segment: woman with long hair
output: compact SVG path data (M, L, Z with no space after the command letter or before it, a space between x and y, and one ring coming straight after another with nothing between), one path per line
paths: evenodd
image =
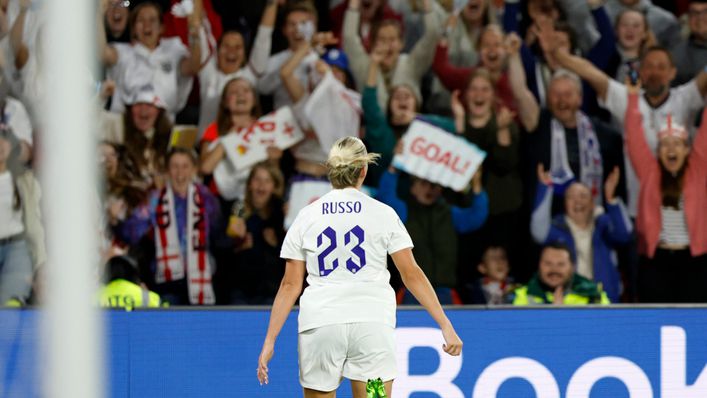
M690 147L686 128L674 122L670 116L663 123L658 135L659 142L656 155L649 147L644 131L641 113L639 109L638 86L629 85L629 98L625 121L626 143L629 156L640 182L640 189L636 227L638 239L638 250L642 260L639 270L639 299L643 302L707 302L707 210L707 109L702 116L702 123Z
M124 145L127 152L135 161L141 177L148 185L160 188L165 185L163 175L166 169L165 158L167 154L172 127L163 102L145 91L140 93L126 109L122 117L122 137L110 140Z
M140 171L135 160L123 145L104 141L99 144L99 158L104 180L103 203L107 216L107 220L111 230L113 243L119 246L135 244L147 232L149 217L149 213L147 204L149 186L141 178Z
M452 95L452 108L458 133L488 153L484 163L483 184L489 197L489 217L482 229L474 235L465 248L477 246L479 256L485 245L492 243L503 246L511 255L511 262L519 259L515 256L521 251L521 240L523 236L522 218L521 212L523 189L520 171L520 140L519 129L514 120L514 116L508 108L499 103L492 77L484 68L478 68L471 76L463 94L456 92Z
M284 178L279 168L267 162L261 162L252 167L246 186L247 186L242 214L231 224L232 234L236 239L234 264L236 269L227 270L224 282L230 285L229 304L272 304L280 281L284 273L284 263L279 257L279 252L284 236L284 215L283 208Z
M248 79L238 77L230 80L225 86L222 93L216 120L208 126L201 139L201 150L199 171L203 175L212 175L213 179L210 185L210 189L221 198L223 202L232 202L237 199L243 200L245 193L246 181L251 169L236 170L226 158L226 152L219 139L229 134L243 134L256 122L261 113L256 90ZM282 151L275 147L268 147L269 160L276 163L282 155Z
M242 32L235 30L228 30L216 41L208 27L202 24L197 28L194 46L201 54L201 61L198 72L200 87L199 133L203 133L208 126L217 117L221 95L226 84L234 78L239 77L245 78L253 84L257 83L258 77L265 73L271 46L271 38L277 12L278 1L271 1L265 6L251 52L248 57L246 45L248 41Z

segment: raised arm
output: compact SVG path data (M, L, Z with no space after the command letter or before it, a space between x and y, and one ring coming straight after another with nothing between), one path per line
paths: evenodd
M307 89L299 79L295 75L295 71L310 53L313 48L323 48L328 45L335 44L337 41L331 32L321 32L315 34L311 44L306 42L299 46L292 55L283 65L280 70L280 78L291 99L294 103L298 102L306 93ZM315 64L318 73L323 76L328 67L323 61L319 60Z
M707 73L703 68L695 77L695 81L696 83L701 96L707 96Z
M20 10L12 26L10 33L10 42L15 61L15 66L17 70L21 70L27 62L29 57L29 51L23 39L24 28L28 10L31 3L31 0L20 0ZM104 35L104 31L100 33Z
M283 327L292 308L302 291L305 272L305 261L288 259L286 263L285 274L282 280L271 310L270 320L261 352L258 362L257 376L261 384L266 384L269 382L268 371L268 364L274 353L274 349L276 340Z
M4 38L9 32L11 27L9 25L9 20L6 12L4 12L1 8L0 10L0 40Z
M442 29L439 18L431 9L430 0L424 0L424 34L415 44L410 53L410 60L412 67L413 78L418 82L429 69L432 63L435 52L435 44L440 40Z
M96 18L97 34L96 38L97 44L97 49L101 62L106 66L112 66L116 64L119 58L117 50L114 47L107 44L105 29L105 23L104 21L108 0L101 0L100 6L99 6Z
M272 43L272 34L274 25L276 20L278 5L278 1L274 0L268 0L266 7L261 18L260 24L257 32L249 58L248 67L253 71L254 75L259 77L265 73L268 59L270 54Z
M626 149L639 181L644 180L651 169L658 168L658 162L648 144L645 135L643 125L642 115L639 108L639 97L638 88L629 86L628 93L628 102L624 124L624 131L626 143Z
M604 192L606 203L606 211L610 221L607 228L604 232L605 237L610 243L615 245L627 243L631 238L632 224L627 210L625 205L621 199L615 196L615 192L620 178L620 170L616 165L607 178L604 184Z
M547 172L542 164L538 164L537 169L538 181L535 201L533 211L531 217L531 234L536 243L543 244L547 241L550 234L552 216L551 212L553 196L554 192L552 184L552 179L549 172Z
M350 61L350 66L355 78L359 84L365 79L367 65L369 61L369 57L362 43L359 35L360 15L360 0L350 0L349 5L344 17L343 36L343 48Z
M380 70L380 63L383 56L379 47L374 49L371 53L366 82L362 95L362 105L364 121L366 126L366 137L374 144L381 138L379 133L383 131L387 126L386 117L378 103L377 96L377 88Z
M280 70L280 74L281 80L293 103L297 102L306 94L306 89L294 73L297 68L309 53L311 49L310 45L308 44L301 45L286 62L285 62Z
M586 58L590 60L598 69L606 69L611 58L616 52L616 45L617 41L612 24L603 5L604 0L587 0L599 34L599 39L588 52Z
M702 115L701 124L693 142L690 157L690 161L695 161L697 165L696 167L700 167L703 169L707 169L707 108L704 108Z
M182 75L187 76L195 75L200 71L202 63L201 54L202 50L200 42L201 41L202 19L203 5L201 0L194 0L194 8L192 13L187 17L188 21L189 37L188 35L189 47L189 55L181 60L180 69Z
M444 351L451 355L460 355L463 343L456 333L450 321L445 314L441 306L433 288L429 281L415 260L411 249L407 248L391 254L391 257L396 267L399 271L404 284L423 307L424 307L441 329L446 343L443 347Z
M458 90L463 91L467 87L464 87L466 81L473 72L475 68L454 67L449 61L447 43L445 39L442 39L436 48L432 68L436 75L447 90L452 91Z
M535 130L539 121L540 108L536 98L528 88L524 66L520 55L521 41L520 37L514 33L509 33L506 39L506 45L509 53L508 62L508 72L511 89L517 104L519 113L520 121L526 131L531 132Z
M538 38L544 52L552 54L563 67L575 73L588 82L594 89L601 100L606 101L610 77L587 60L581 57L571 54L568 49L557 45L557 33L554 29L551 24L544 24L538 27Z

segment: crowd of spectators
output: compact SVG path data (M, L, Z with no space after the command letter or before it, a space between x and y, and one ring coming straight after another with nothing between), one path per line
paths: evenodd
M366 176L366 191L394 209L414 239L414 253L443 304L572 304L707 302L707 130L703 113L707 91L707 0L267 0L250 2L221 0L100 0L96 10L97 60L103 67L96 94L98 155L103 184L95 190L101 207L102 263L96 267L106 285L100 300L104 306L132 307L149 305L272 304L285 268L279 256L295 184L326 182L327 151L307 106L317 86L331 76L353 93L347 97L360 112L360 135L370 151L382 155ZM0 0L0 303L21 305L38 301L36 287L45 259L39 186L35 177L41 145L44 70L42 59L44 7L40 0ZM487 153L482 165L461 193L399 170L391 162L401 150L400 140L414 121L423 121L471 143ZM235 167L224 143L262 128L262 118L287 107L304 138L286 149L265 141L252 142L265 154L262 161L250 167ZM415 303L394 273L391 282L402 304ZM187 145L176 138L189 128L197 133Z

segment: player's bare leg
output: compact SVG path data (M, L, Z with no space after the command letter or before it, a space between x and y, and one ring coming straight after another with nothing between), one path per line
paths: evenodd
M336 396L336 391L325 392L304 388L304 398L335 398ZM365 398L365 390L364 393L363 397ZM365 384L364 386L364 391L365 389Z
M352 388L353 398L366 398L367 396L366 387L366 383L364 382L351 380L351 384ZM384 382L384 385L387 397L390 398L392 393L392 388L393 380Z

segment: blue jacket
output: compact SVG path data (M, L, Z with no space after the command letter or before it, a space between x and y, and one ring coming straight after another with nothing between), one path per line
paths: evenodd
M464 208L455 206L451 206L452 220L456 233L467 233L479 229L487 219L489 206L488 197L485 191L481 191L479 194L475 195L471 206ZM407 204L397 196L398 173L390 173L387 169L381 177L377 194L377 199L393 208L400 218L403 223L407 222L408 214Z
M626 243L631 239L632 225L623 201L619 198L616 204L607 204L605 213L595 218L592 245L594 280L602 284L605 292L612 302L618 302L621 291L621 279L617 267L613 250L615 246ZM559 214L552 218L551 213L553 193L553 188L539 182L534 208L531 219L531 233L536 242L543 244L554 242L562 242L568 245L576 258L575 243L564 214Z

